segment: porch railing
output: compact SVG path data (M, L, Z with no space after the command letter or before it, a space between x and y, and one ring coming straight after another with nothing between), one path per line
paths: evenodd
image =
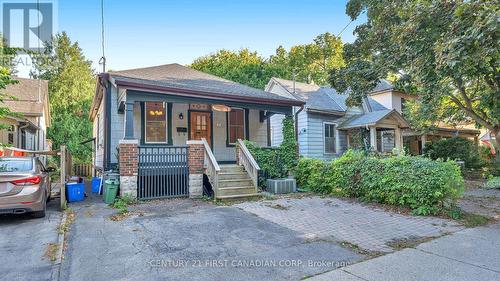
M220 168L210 147L207 142L205 138L201 138L205 149L204 163L206 171L206 174L212 186L214 194L213 198L216 199L218 196L218 178L220 170Z
M260 168L258 164L244 143L241 139L238 139L238 144L240 151L240 152L237 157L238 157L238 164L243 165L248 174L252 180L255 188L257 189L258 183L258 179Z

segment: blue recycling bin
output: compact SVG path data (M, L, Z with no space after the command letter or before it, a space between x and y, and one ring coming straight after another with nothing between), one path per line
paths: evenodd
M74 202L83 201L84 199L84 183L76 183L72 182L66 184L66 190L67 198L68 202Z
M101 178L97 177L93 177L92 180L92 193L97 193L95 194L99 193L99 191L101 184Z

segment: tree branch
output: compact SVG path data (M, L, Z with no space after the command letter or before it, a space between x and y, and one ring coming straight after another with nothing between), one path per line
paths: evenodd
M448 95L455 104L463 110L472 118L478 123L488 129L493 130L495 126L491 124L480 116L471 108L470 109L464 105L463 104L459 99L452 94L448 94Z

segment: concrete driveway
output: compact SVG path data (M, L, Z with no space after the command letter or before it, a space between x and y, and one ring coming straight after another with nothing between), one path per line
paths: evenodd
M110 221L110 216L117 212L94 198L94 202L82 202L71 206L76 213L76 218L68 238L68 244L61 270L60 280L296 280L324 272L361 260L364 257L340 246L335 242L319 239L306 239L298 232L284 227L246 212L235 207L215 206L210 203L186 199L178 200L167 200L140 204L132 208L134 215L118 221Z
M0 216L0 251L2 259L0 263L1 280L51 280L53 265L49 257L44 256L51 243L57 244L58 238L58 229L61 218L61 212L58 211L59 200L52 200L47 207L47 213L45 218L32 218L28 215L6 215Z

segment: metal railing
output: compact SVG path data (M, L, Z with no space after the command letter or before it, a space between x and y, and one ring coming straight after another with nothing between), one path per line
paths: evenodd
M218 187L219 183L218 181L220 169L220 167L217 162L213 153L205 138L200 139L202 140L205 149L204 158L204 165L206 170L206 174L212 186L214 194L214 198L215 200L218 196Z
M188 146L150 146L144 145L139 147L138 176L138 199L145 199L170 198L188 196L188 179L189 175L188 158Z
M248 174L252 180L253 183L255 188L257 189L260 168L258 164L244 143L241 139L238 139L238 144L240 151L237 156L238 158L238 164L243 165Z

